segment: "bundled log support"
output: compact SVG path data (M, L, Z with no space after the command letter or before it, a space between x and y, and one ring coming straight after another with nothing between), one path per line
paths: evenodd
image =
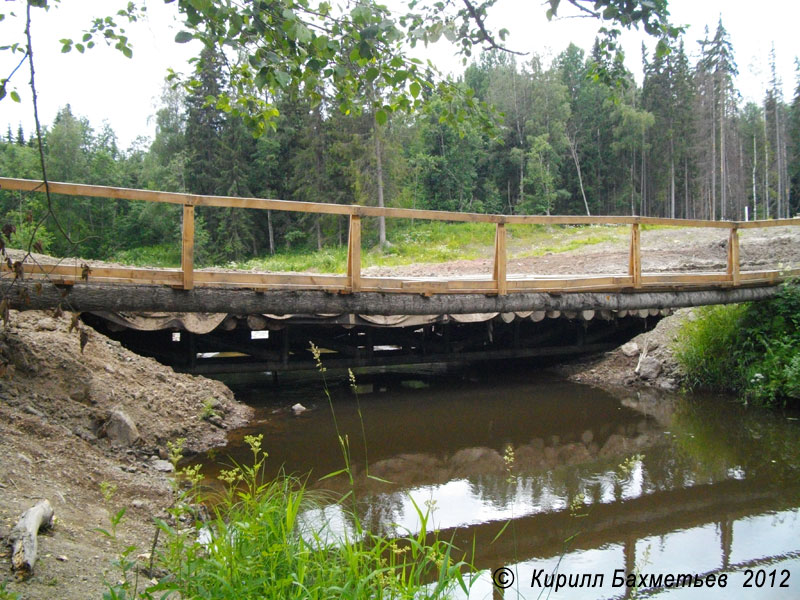
M54 511L48 500L44 499L40 501L34 506L25 511L8 537L8 543L12 548L12 568L20 579L24 579L32 575L37 556L38 546L38 532L42 529L51 528L53 521Z

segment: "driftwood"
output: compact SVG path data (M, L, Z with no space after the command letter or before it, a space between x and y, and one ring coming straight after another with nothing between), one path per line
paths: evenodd
M48 528L52 526L54 511L49 501L45 499L40 501L34 506L25 511L8 537L8 543L12 548L12 568L20 578L28 578L32 573L37 557L38 542L37 538L39 530L43 528Z

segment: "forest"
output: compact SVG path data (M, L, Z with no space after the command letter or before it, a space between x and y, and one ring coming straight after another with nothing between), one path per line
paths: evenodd
M642 48L642 85L623 66L621 56L604 53L598 40L589 55L572 43L548 64L542 56L515 56L497 49L483 52L466 67L456 85L486 110L483 120L460 114L450 96L429 90L421 110L386 115L364 99L365 110L345 113L328 100L276 96L274 127L255 137L244 120L214 100L225 87L226 58L207 49L192 87L164 86L154 139L140 137L128 149L120 149L111 123L97 128L66 104L43 133L49 180L193 193L490 213L628 215L733 220L789 217L800 212L800 61L794 97L787 103L771 55L771 80L761 103L743 102L734 84L737 73L731 41L721 21L713 33L706 31L699 58L689 58L682 39L664 39L668 52L649 54ZM179 264L180 208L169 205L55 196L53 202L59 222L46 221L36 232L36 249L53 255L98 258L166 266ZM225 264L270 254L334 248L346 244L347 224L343 217L200 207L196 226L198 264ZM0 136L0 173L9 177L41 179L38 146L22 125ZM36 224L46 212L45 200L37 195L0 192L0 209L16 226L11 245L27 248ZM366 244L389 249L405 224L376 222L365 231ZM614 77L597 77L598 65Z

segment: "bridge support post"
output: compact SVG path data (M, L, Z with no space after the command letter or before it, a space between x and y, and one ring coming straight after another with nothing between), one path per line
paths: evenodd
M361 217L352 213L349 218L348 251L347 269L348 283L351 292L358 292L361 288Z
M185 291L193 289L193 265L194 243L194 205L183 205L182 235L182 256L181 260L182 280L182 287Z
M730 231L728 245L727 268L727 274L734 286L740 284L740 253L738 229L734 224Z
M506 241L506 231L504 223L496 223L495 250L493 275L498 295L507 295L507 264Z
M631 227L630 256L629 259L629 274L632 279L633 288L641 288L642 284L641 244L640 231L639 223L634 223Z

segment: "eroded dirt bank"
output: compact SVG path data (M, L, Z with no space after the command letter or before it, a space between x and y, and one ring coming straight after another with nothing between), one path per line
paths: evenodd
M47 313L33 312L12 313L8 327L0 333L0 364L6 373L0 378L0 534L4 539L22 512L41 498L48 498L55 510L56 523L52 531L40 536L40 555L33 578L21 583L14 582L4 542L0 548L0 582L6 581L9 590L26 599L60 598L70 600L102 597L105 579L115 582L120 576L110 568L117 549L94 528L109 528L109 516L124 505L128 511L119 532L121 543L137 545L139 555L149 552L154 532L152 516L162 514L172 501L165 442L184 437L188 451L200 451L225 442L227 429L243 425L251 415L249 409L235 401L229 389L219 382L177 373L153 360L136 355L92 330L82 354L78 333L69 331L70 316L55 319ZM109 505L104 502L101 491L101 483L118 487Z
M656 388L667 391L675 391L679 389L683 375L673 353L673 346L678 337L681 326L687 320L695 318L696 313L695 309L680 309L673 314L664 318L650 331L640 334L627 343L611 351L598 355L594 355L560 365L555 369L561 374L572 381L609 388L632 387Z

